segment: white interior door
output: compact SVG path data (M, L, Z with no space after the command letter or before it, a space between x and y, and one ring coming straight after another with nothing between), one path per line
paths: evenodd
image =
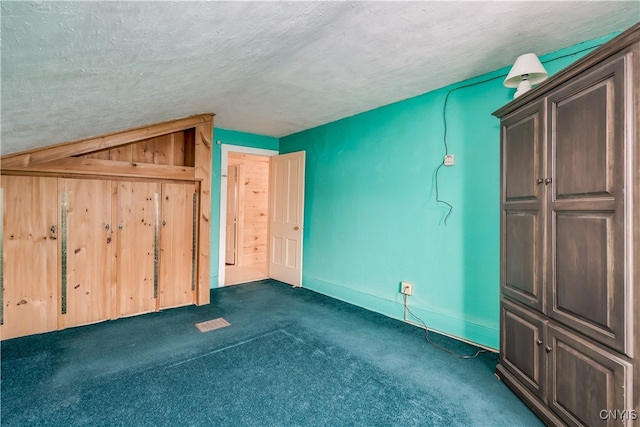
M304 200L305 151L270 157L270 197L269 270L269 277L296 286L302 286L302 257L303 235Z

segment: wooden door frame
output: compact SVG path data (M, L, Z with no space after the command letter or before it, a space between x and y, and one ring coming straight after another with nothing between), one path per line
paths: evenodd
M272 150L227 144L221 144L220 194L219 240L219 248L218 253L219 257L218 264L218 287L225 287L225 259L226 237L226 219L227 197L227 177L228 159L229 153L236 153L257 155L271 157L279 154L278 150Z

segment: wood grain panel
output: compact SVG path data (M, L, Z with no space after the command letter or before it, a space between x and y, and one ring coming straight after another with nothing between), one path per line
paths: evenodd
M185 166L185 142L184 131L180 131L173 134L173 160L172 164L176 166Z
M615 59L599 65L588 73L549 94L549 139L552 143L547 162L553 166L553 184L549 187L551 194L547 216L551 219L549 242L554 258L550 264L548 281L550 290L547 311L551 317L602 343L628 355L632 355L632 337L627 331L631 324L628 299L632 292L632 281L625 277L628 257L625 247L626 223L630 211L625 205L625 193L635 185L633 180L625 181L625 175L631 173L633 167L626 160L631 150L625 146L625 86L627 72L626 63L628 56L621 55Z
M0 339L6 339L26 335L51 331L57 329L57 308L58 304L57 279L58 258L57 199L57 178L2 176L1 184L3 191L3 244L4 282L3 311L4 323L0 328Z
M549 343L549 405L568 425L607 426L622 425L618 419L602 420L600 410L628 410L633 409L631 387L633 376L631 364L607 350L591 343L558 326L550 324L548 329Z
M194 303L194 293L192 289L192 272L193 198L196 187L192 184L163 184L161 199L160 254L159 285L158 305L160 309L190 304Z
M585 196L611 196L614 190L613 172L615 167L613 152L615 132L609 126L608 118L613 116L613 81L609 79L585 90L555 104L554 129L556 160L556 189L558 198Z
M133 144L133 162L140 163L154 164L155 144L155 138L150 138Z
M622 351L625 351L625 309L620 305L624 298L624 280L622 275L616 273L620 268L617 264L623 261L614 254L618 239L615 233L615 216L613 212L557 212L552 239L555 246L554 279L551 284L552 292L550 316L574 327L583 333Z
M501 364L506 367L538 397L546 400L546 387L544 343L545 339L544 332L545 323L541 317L532 311L522 308L504 298L501 302L501 335L503 346L501 350Z
M111 318L111 257L113 228L111 222L111 182L106 180L72 179L62 179L62 190L66 192L67 202L67 314L60 314L60 322L62 327L76 326L105 320Z
M227 187L225 237L225 265L238 265L238 207L239 202L238 173L238 165L230 164L227 168Z
M505 229L504 234L504 287L503 291L513 298L528 305L541 309L542 305L542 273L540 269L540 254L542 243L539 239L540 235L538 215L537 211L509 211L505 213L504 222Z
M169 134L167 135L159 136L155 138L154 150L153 155L153 164L174 165L174 158L173 160L174 150L174 143L173 134Z
M92 159L109 160L110 158L110 154L109 150L102 150L97 152L89 153L81 156L79 157Z
M138 142L120 146L110 149L97 151L78 156L76 157L91 159L121 161L152 164L176 166L184 166L185 160L185 146L184 131L181 131L173 133L159 136Z
M210 222L211 214L211 178L212 156L213 124L211 120L210 122L195 127L194 136L195 178L200 181L198 185L198 227L197 231L198 235L197 254L196 258L197 264L197 276L196 280L197 296L197 305L208 304L210 300L210 244L211 226Z
M268 241L269 178L269 157L257 155L230 152L228 159L229 165L238 167L239 194L238 229L239 267L249 267L267 263Z
M267 259L268 253L265 251L260 253L250 254L244 254L241 262L244 267L248 268L252 268L263 265L268 265L264 262L261 262L262 260Z
M544 177L540 172L541 148L542 142L540 138L544 133L540 128L542 124L542 109L534 109L514 123L506 123L503 129L504 135L503 154L506 164L504 181L506 201L521 200L530 200L539 198L539 187L537 180Z
M184 165L194 167L196 162L195 155L195 128L189 129L184 129Z
M133 162L133 144L128 144L114 148L109 151L109 160L120 161Z
M108 134L102 136L58 144L42 149L35 149L3 156L1 160L3 168L24 167L32 167L38 164L68 157L75 156L110 148L166 134L199 126L212 128L213 114L203 114L180 119Z
M118 200L117 219L118 250L117 257L117 317L126 316L153 311L157 308L154 292L154 193L160 194L161 188L160 183L146 182L130 182L122 181L117 183L118 190L117 195Z

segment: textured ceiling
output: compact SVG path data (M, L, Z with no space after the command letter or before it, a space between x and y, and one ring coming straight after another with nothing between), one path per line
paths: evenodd
M216 127L279 137L417 95L477 75L510 65L519 54L531 51L542 54L629 27L640 20L640 1L616 2L538 2L534 1L484 2L90 2L1 2L1 117L3 154L205 112L216 112Z

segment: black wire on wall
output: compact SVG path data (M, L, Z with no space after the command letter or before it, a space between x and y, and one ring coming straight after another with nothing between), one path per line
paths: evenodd
M435 171L434 183L436 198L436 203L443 204L449 208L447 213L444 218L444 224L446 225L447 221L453 210L453 205L445 200L440 198L439 189L439 174L440 170L444 165L444 157L449 155L447 139L447 124L446 113L449 97L454 91L482 84L507 76L507 74L503 74L486 79L453 88L448 91L445 97L442 114L444 130L443 137L443 144L445 153L441 162L437 167ZM564 58L576 55L583 52L592 50L600 46L601 44L590 47L568 54L556 57L542 62L543 63L549 63Z

